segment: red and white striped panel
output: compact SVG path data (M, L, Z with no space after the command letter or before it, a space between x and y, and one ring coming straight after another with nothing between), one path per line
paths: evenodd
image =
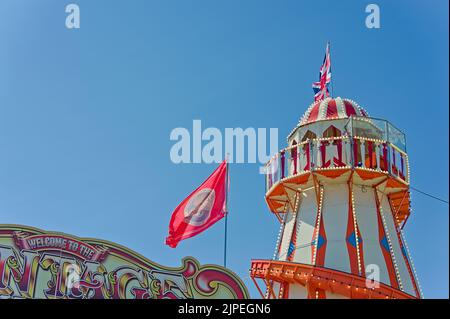
M353 115L354 116L369 117L368 113L360 106L352 100L338 97L336 98L329 98L329 97L323 100L315 102L311 105L309 107L299 122L299 126L314 122L324 120L340 119L347 118Z

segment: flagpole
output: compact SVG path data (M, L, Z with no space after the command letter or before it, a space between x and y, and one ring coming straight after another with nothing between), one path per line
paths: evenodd
M226 267L227 253L227 233L228 213L228 185L229 181L228 170L229 166L228 161L228 155L227 153L226 160L226 174L225 193L225 218L224 237L224 263L223 261L224 267Z
M228 216L228 212L226 212L225 219L225 226L224 243L224 267L226 267L227 250L227 226Z
M331 83L332 95L332 99L334 96L334 88L333 73L331 73ZM332 42L328 41L329 48L330 62L330 73L331 71L331 43Z

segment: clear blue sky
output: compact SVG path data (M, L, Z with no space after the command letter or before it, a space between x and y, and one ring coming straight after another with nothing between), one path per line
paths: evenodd
M331 40L334 95L355 99L373 116L387 119L406 133L413 186L448 199L448 104L448 2L444 0L418 1L376 1L381 10L381 29L366 29L365 24L365 6L375 1L286 1L236 0L154 1L58 0L48 1L0 0L0 223L15 223L118 242L164 265L179 266L182 256L193 255L203 263L223 263L223 220L198 237L182 242L176 250L164 245L170 215L174 207L212 172L216 164L173 165L169 156L171 130L176 127L191 127L193 119L201 119L204 127L279 127L279 148L284 147L285 139L314 97L310 84L316 80L327 40ZM248 275L250 258L272 258L279 225L264 203L264 181L256 164L233 164L231 169L228 266L241 276L255 298L257 293ZM406 238L426 297L448 297L449 249L448 206L413 191L412 198L413 213L406 227ZM81 10L81 30L65 29L65 4L78 3Z

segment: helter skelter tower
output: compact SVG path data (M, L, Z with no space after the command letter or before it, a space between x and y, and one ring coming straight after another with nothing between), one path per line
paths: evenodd
M266 190L265 199L270 210L280 222L280 230L273 259L267 260L252 260L250 274L263 298L423 298L414 268L402 231L410 214L409 167L404 134L387 121L369 117L368 113L355 102L349 99L328 97L311 105L288 137L288 147L280 151L266 165Z

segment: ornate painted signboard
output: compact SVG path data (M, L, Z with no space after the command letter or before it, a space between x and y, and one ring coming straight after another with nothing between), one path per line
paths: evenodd
M47 232L31 227L15 225L0 225L0 298L97 299L189 299L222 298L243 299L249 297L246 287L236 274L225 268L215 265L201 265L192 257L183 258L181 267L177 268L164 267L118 244L96 239L85 239L61 233Z

